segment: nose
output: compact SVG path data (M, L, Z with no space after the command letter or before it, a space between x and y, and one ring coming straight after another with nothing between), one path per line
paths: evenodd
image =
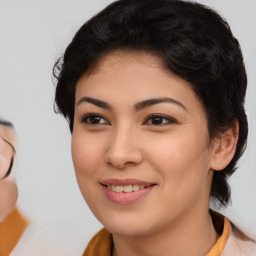
M119 169L123 169L129 166L133 166L137 165L141 163L143 158L141 149L140 149L138 141L138 134L137 137L135 133L130 130L126 128L122 129L116 130L112 132L112 136L109 139L108 147L107 148L105 154L105 158L106 162L114 167Z

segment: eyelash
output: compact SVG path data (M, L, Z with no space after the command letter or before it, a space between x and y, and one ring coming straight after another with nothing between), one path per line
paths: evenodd
M88 114L83 117L82 117L81 121L82 123L86 123L88 125L97 125L110 124L107 120L106 118L101 115L94 113L90 113ZM93 123L91 122L92 120L89 122L88 120L91 118L99 118L104 120L107 122L101 123Z
M143 125L163 126L166 125L170 124L174 124L179 123L175 119L165 115L161 114L152 114L148 116L142 124ZM91 113L86 115L81 119L82 124L83 123L85 123L88 125L92 125L96 126L97 125L101 125L110 124L110 123L106 118L101 115L93 113ZM153 118L158 118L161 122L165 121L166 122L162 123L155 124L152 122ZM97 118L101 120L99 123L93 123L91 119L90 121L90 118ZM102 120L106 120L102 123L101 122ZM151 123L147 123L150 121L151 119Z
M147 124L148 121L151 120L151 123L149 125L159 126L163 126L165 125L179 123L175 119L165 115L161 114L152 114L148 116L143 123L144 124L142 125ZM152 119L154 118L158 118L161 121L165 120L165 122L160 124L156 124L152 123Z

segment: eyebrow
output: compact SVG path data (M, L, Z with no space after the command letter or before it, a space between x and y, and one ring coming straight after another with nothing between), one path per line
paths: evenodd
M142 101L139 102L134 105L134 109L137 111L139 111L146 108L151 106L154 105L162 103L170 103L175 104L185 110L187 110L187 108L180 102L172 98L166 97L162 97L160 98L155 98L149 99ZM78 101L77 106L84 102L87 102L93 104L97 106L108 110L112 110L113 109L110 104L104 101L97 99L89 97L83 97Z
M112 107L108 103L101 100L99 100L94 98L88 97L84 97L82 98L78 101L77 106L84 102L87 102L93 104L97 106L105 109L112 110Z
M154 98L146 100L136 103L134 107L136 111L139 111L147 107L161 103L170 103L178 105L178 106L184 108L182 109L187 110L187 108L180 102L172 98L166 97L162 97L164 98Z

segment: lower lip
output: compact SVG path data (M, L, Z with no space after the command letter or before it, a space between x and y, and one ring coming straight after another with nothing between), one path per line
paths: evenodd
M102 186L103 190L107 198L114 203L124 205L131 204L135 202L143 197L150 192L154 185L137 191L131 192L115 192L111 190L107 187L103 185Z

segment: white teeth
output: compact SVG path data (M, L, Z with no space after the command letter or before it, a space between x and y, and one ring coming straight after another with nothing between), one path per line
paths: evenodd
M133 191L138 191L140 189L139 186L140 185L133 185L132 188Z
M119 192L124 192L124 187L122 186L115 186L115 192L121 193Z
M144 189L145 187L146 186L133 185L119 186L111 185L107 185L108 188L113 191L116 192L120 193L121 192L127 192L125 193L137 191L141 189Z
M127 185L129 186L124 186L123 189L124 192L132 192L133 190L133 186L131 185Z

